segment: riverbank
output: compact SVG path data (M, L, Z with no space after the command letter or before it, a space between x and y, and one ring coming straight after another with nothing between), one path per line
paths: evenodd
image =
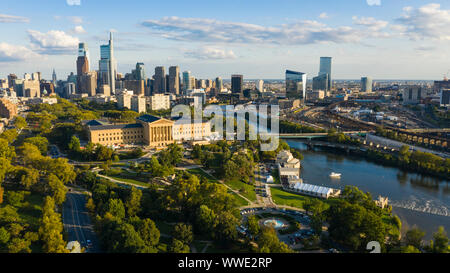
M379 195L389 197L390 202L393 206L393 212L400 217L405 226L411 226L415 225L426 231L426 238L430 239L433 232L437 231L439 225L443 225L446 230L450 230L450 181L443 179L420 174L414 172L401 170L395 167L382 165L368 160L361 156L346 154L337 154L333 151L315 150L309 150L304 142L297 140L285 140L291 147L300 150L303 156L301 175L303 179L307 183L343 189L347 185L354 185L364 191L371 193L375 199ZM342 174L342 179L333 179L328 176L332 172L338 172Z

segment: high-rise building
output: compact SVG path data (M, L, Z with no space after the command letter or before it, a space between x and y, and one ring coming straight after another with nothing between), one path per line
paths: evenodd
M305 73L288 70L287 69L285 74L286 80L286 97L288 98L305 100L306 98L306 88L307 74Z
M56 88L57 86L57 78L56 74L55 69L53 69L52 78L52 83L53 83Z
M87 93L89 97L90 96L94 96L96 95L97 83L97 72L95 71L89 71L87 72L82 74L79 78L80 86L76 87L78 88L78 93Z
M327 91L331 90L332 86L332 68L331 70L332 64L332 57L321 57L320 60L320 67L319 76L324 74L328 74L328 86L329 90L324 90Z
M23 96L26 97L39 97L41 96L40 89L40 82L36 80L28 79L30 80L24 80L22 89L23 91Z
M361 92L372 92L373 82L371 78L369 77L362 77L361 80Z
M243 75L239 75L235 74L236 75L232 75L231 80L231 90L233 94L238 94L243 95Z
M313 91L316 91L321 90L325 92L326 92L329 90L328 81L328 74L323 74L313 78Z
M138 95L133 95L131 98L131 110L140 113L145 113L146 111L146 99L144 96Z
M82 76L83 74L88 73L90 69L89 66L88 53L87 44L83 43L79 43L78 53L78 57L76 62L77 66L77 91L78 93L82 93L82 85L85 84L81 82Z
M442 107L446 107L450 106L450 89L446 89L442 88L440 92L440 106Z
M444 80L440 81L434 81L433 90L435 93L439 93L442 88L449 89L450 89L450 79L449 81L446 77Z
M144 63L137 63L136 65L136 69L132 71L133 76L135 80L146 80L145 70L145 66Z
M171 66L169 69L169 93L178 95L180 90L180 84L179 80L180 76L180 70L178 66Z
M265 91L264 90L263 85L264 87L264 81L262 80L257 80L255 84L257 90L261 92Z
M192 87L190 79L191 77L191 72L189 71L185 71L181 74L183 74L183 91L185 92L187 90L193 89L193 85Z
M148 109L153 111L160 110L170 109L170 95L160 94L154 94L154 95L147 98Z
M1 98L0 101L0 117L4 118L11 119L18 114L17 105L13 103L9 100L5 98Z
M161 93L165 93L166 91L166 78L165 67L161 66L157 66L159 67L155 67L154 83L153 92L156 94Z
M114 51L113 36L111 31L108 45L100 45L100 56L101 58L99 62L99 77L100 85L105 84L109 85L112 93L115 94L115 83L116 79L117 65L116 61L114 57Z
M417 85L411 85L407 86L402 86L402 93L403 103L406 104L415 104L420 103L422 96L422 87Z
M216 94L217 94L222 91L223 87L223 81L221 77L217 77L215 80L215 86Z

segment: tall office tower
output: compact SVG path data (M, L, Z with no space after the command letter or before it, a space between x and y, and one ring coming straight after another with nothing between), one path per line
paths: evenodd
M239 94L243 95L243 75L232 75L231 80L231 90L233 94Z
M200 89L202 89L206 88L206 83L204 79L198 79L197 82L196 87Z
M189 90L193 88L191 85L190 79L191 75L191 72L189 71L185 71L181 74L183 74L183 91Z
M215 80L215 84L216 94L220 93L223 88L223 81L221 77L217 77Z
M124 81L123 82L123 88L125 89L132 90L134 95L145 95L145 84L144 80L126 80Z
M39 72L35 72L31 74L32 80L35 80L40 82L40 74Z
M137 63L136 65L136 69L132 71L133 76L135 80L145 80L146 78L145 72L145 68L144 63Z
M285 74L286 78L286 98L300 99L304 101L306 98L306 88L307 74L305 73L288 70L287 69Z
M373 82L371 78L369 77L362 77L361 80L361 92L372 92Z
M97 72L95 71L89 71L87 72L82 74L79 78L80 85L78 88L78 93L86 93L90 96L94 96L96 95L97 85Z
M192 76L189 78L189 80L191 89L193 89L197 88L196 82L196 78Z
M180 91L180 81L179 83L180 70L178 66L171 66L169 69L169 93L179 95Z
M433 87L433 91L436 93L439 93L442 88L449 89L450 89L450 80L446 79L448 78L443 78L445 79L441 81L434 81Z
M56 88L57 86L57 78L56 74L55 69L53 69L52 78L52 83L53 83Z
M265 91L263 89L264 81L262 80L257 80L255 84L257 90L261 92Z
M328 74L323 74L313 78L313 91L317 91L321 90L325 92L326 92L329 90L328 81Z
M111 93L115 94L115 85L117 68L117 64L114 55L113 35L110 32L110 39L108 45L100 45L100 56L101 58L99 62L99 71L100 85L105 84L110 85Z
M24 80L31 80L32 78L30 74L26 73L24 75Z
M319 76L324 74L328 74L328 87L330 91L332 87L332 76L331 72L332 61L332 57L321 57L320 60L320 67Z
M165 67L161 66L157 66L159 67L155 67L154 84L153 92L154 94L161 93L165 93L166 91L166 78Z
M84 43L79 43L78 53L78 57L76 62L77 66L77 91L78 93L82 93L82 87L83 83L81 81L82 75L89 72L90 69L89 66L88 52L87 45Z
M450 89L446 89L442 88L440 92L440 106L442 107L446 107L450 106Z
M13 88L14 84L14 80L17 80L17 76L14 74L9 74L7 78L8 78L8 86L9 88Z
M402 92L403 104L417 104L421 102L422 96L422 87L418 85L406 85L401 87Z

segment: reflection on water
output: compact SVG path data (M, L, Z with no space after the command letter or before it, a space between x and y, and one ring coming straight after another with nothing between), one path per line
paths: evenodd
M347 185L354 185L364 191L370 192L375 199L379 195L389 197L390 203L393 207L396 214L401 212L401 217L411 226L415 224L430 234L437 230L438 225L442 225L450 232L450 181L400 170L396 168L379 165L359 157L343 154L337 155L330 151L308 150L307 146L300 140L284 140L292 147L301 150L303 157L301 175L305 182L320 185L343 189ZM328 176L332 172L342 173L341 179L332 179ZM404 213L404 209L410 211Z

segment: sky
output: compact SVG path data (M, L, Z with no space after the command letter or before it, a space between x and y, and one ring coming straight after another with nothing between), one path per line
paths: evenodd
M91 70L97 70L101 44L107 44L110 30L114 33L115 55L120 73L130 73L137 62L144 62L147 76L153 76L155 66L179 65L181 71L190 70L196 78L213 78L220 76L226 80L233 74L243 74L245 79L282 79L286 69L307 73L309 80L318 74L320 56L333 56L332 78L337 79L358 79L364 76L369 76L375 79L398 79L439 80L450 71L450 0L344 0L176 0L167 1L141 0L0 0L0 78L4 78L11 72L23 77L23 73L42 72L43 77L49 79L54 67L59 79L65 79L70 72L76 72L77 47L79 42L86 42L89 49Z

